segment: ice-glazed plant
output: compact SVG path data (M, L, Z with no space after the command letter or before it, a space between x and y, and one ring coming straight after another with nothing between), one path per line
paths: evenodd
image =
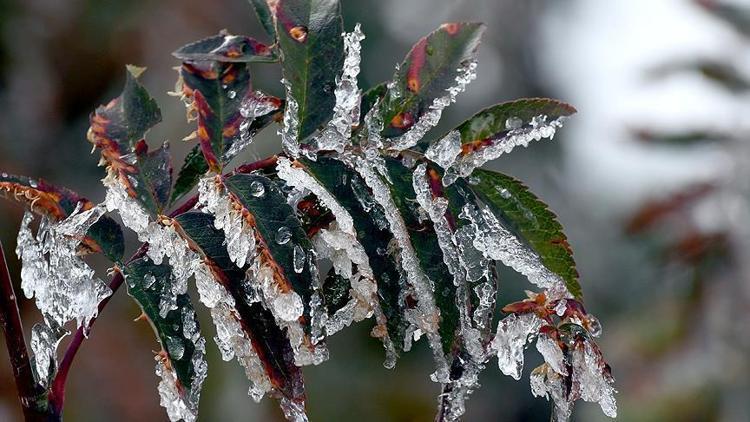
M202 383L207 375L206 342L188 293L189 280L194 278L200 301L209 309L223 359L237 359L250 381L249 394L257 401L267 394L278 400L288 420L307 420L301 367L327 360L326 338L352 323L373 318L372 335L383 342L387 369L422 336L431 346L436 367L431 379L442 385L436 421L460 419L466 399L491 356L496 355L502 373L520 379L526 344L534 339L545 362L531 373L532 394L552 399L554 420L567 420L577 399L598 402L606 415L615 416L613 378L593 338L601 334L597 319L585 311L571 249L559 223L544 203L513 177L477 168L517 146L552 136L575 108L551 99L525 99L491 106L441 137L429 135L443 112L475 77L475 55L484 27L478 23L447 23L417 42L397 69L391 81L362 92L357 84L362 34L359 25L345 34L339 0L255 0L251 2L274 44L268 46L248 37L223 33L182 47L173 54L182 61L176 92L187 106L188 121L198 124L188 139L198 140L173 183L168 144L149 150L144 134L162 119L157 105L137 79L142 69L129 67L123 93L93 113L87 139L100 151L107 197L100 205L40 180L1 173L0 192L28 205L18 236L17 254L22 261L22 289L27 298L34 297L45 321L33 327L29 362L9 275L3 271L2 320L24 411L28 420L61 419L66 378L76 353L96 318L123 282L153 328L162 347L156 364L161 402L171 420L196 420ZM498 260L527 277L540 291L502 308L505 315L492 330L496 306ZM231 163L260 130L278 123L283 152L253 163ZM286 99L272 97L252 87L251 64L281 63ZM99 253L113 261L109 286L97 277L81 255ZM130 257L125 259L122 226L109 216L115 214L143 243ZM78 331L59 362L56 347L74 319ZM42 217L35 232L32 226L36 214ZM197 186L197 195L182 200Z

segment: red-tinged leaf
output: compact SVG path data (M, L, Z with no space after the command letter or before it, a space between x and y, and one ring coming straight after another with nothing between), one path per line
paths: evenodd
M298 140L305 140L332 116L335 102L334 90L336 77L341 71L343 63L343 41L341 35L344 30L339 0L277 0L274 11L279 46L282 52L282 70L284 77L291 87L291 95L298 105Z
M716 186L709 184L700 184L691 186L682 191L663 199L651 201L642 206L630 219L627 223L625 229L627 233L631 235L641 233L648 230L656 224L671 216L679 213L685 210L696 202L704 198L715 190Z
M0 173L0 196L10 200L22 202L28 205L32 212L42 215L47 215L55 220L59 221L67 217L80 203L82 210L88 210L94 206L89 200L66 188L54 186L41 179L33 179L23 176L10 175L6 173ZM123 233L119 224L107 216L102 216L97 223L91 226L81 244L81 252L94 253L102 253L115 262L119 262L122 258L124 247Z
M219 172L227 161L235 154L227 155L233 145L241 139L240 127L245 119L241 113L242 102L251 101L261 103L269 108L269 112L254 119L246 135L251 135L275 119L276 110L282 108L282 100L270 96L260 95L252 91L249 71L247 65L240 63L223 63L212 61L183 63L180 72L182 83L182 94L188 101L193 100L192 106L197 112L197 136L208 167Z
M455 86L460 67L475 58L477 48L486 26L479 23L446 23L416 43L409 52L393 78L393 86L385 95L379 108L384 126L383 135L387 137L394 137L404 133L427 111L434 99L445 96L447 89Z
M276 62L278 58L269 46L259 42L250 37L244 36L225 34L223 33L218 35L209 37L186 45L173 52L173 56L181 60L194 62L199 61L231 62L236 63L265 62Z
M562 278L569 292L579 299L583 296L578 280L579 276L573 256L573 252L561 225L553 212L520 181L500 173L491 171L478 169L474 173L479 182L471 188L489 208L496 217L523 242L529 245L540 257L542 262L549 270Z

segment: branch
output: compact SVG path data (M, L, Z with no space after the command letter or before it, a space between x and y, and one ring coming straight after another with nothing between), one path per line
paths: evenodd
M46 420L46 413L44 403L44 390L36 381L32 370L24 336L23 328L11 279L5 260L5 255L0 241L0 321L4 334L20 403L21 403L26 421L37 421Z

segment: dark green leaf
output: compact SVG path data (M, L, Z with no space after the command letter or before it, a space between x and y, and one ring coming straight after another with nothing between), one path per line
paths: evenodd
M139 202L148 209L160 213L165 209L169 202L172 182L172 172L171 157L168 144L164 144L158 149L149 152L145 141L140 141L136 146L133 167L137 169L137 173L128 174L128 178Z
M276 36L273 19L273 15L267 0L249 0L249 2L252 6L258 19L263 27L265 31L271 38L275 40Z
M402 134L410 128L428 108L434 99L444 96L448 88L455 86L460 67L470 60L474 59L485 25L478 23L446 23L432 33L418 41L409 52L393 78L394 87L388 90L381 104L380 110L384 127L383 136L394 137Z
M256 236L261 242L261 248L267 250L267 254L261 253L260 257L278 276L274 280L285 285L280 286L281 291L294 291L301 297L304 304L305 327L309 333L310 323L310 302L312 298L315 273L311 271L310 265L304 265L301 272L295 271L294 260L294 250L297 245L307 254L313 249L312 245L300 223L293 208L287 202L286 197L275 183L266 177L250 174L236 174L225 179L224 183L233 200L249 213L249 218L256 231ZM263 194L256 196L258 186L263 186ZM279 232L286 232L291 236L281 241L283 237Z
M334 93L336 76L340 74L343 63L343 41L341 35L344 30L340 2L336 0L278 0L275 11L278 42L282 52L282 69L284 77L291 86L291 95L298 105L297 117L299 124L298 140L304 140L332 116L335 100Z
M169 294L173 280L170 267L166 264L156 265L148 258L143 257L128 264L124 270L129 294L138 304L150 322L161 344L166 357L170 362L166 366L173 369L181 389L185 403L195 405L193 412L197 411L197 400L205 374L206 367L196 368L194 364L197 360L205 362L203 358L193 359L197 355L205 355L204 344L197 348L195 343L196 337L191 338L185 335L185 321L191 321L191 325L195 323L195 330L199 330L198 324L192 304L187 294L177 296L177 308L168 312L164 318L160 316L159 308L163 292ZM192 335L190 327L186 330Z
M434 287L433 295L435 300L435 304L440 312L439 333L445 355L450 355L455 344L460 326L459 313L456 303L456 287L454 283L454 279L445 263L441 248L431 222L420 218L420 211L413 187L412 170L402 165L400 160L388 157L385 161L391 183L389 186L393 200L405 224L421 267L425 275L431 280Z
M199 212L189 212L174 218L182 230L199 250L217 275L216 280L221 283L233 297L242 329L251 340L254 349L261 360L275 390L293 402L304 404L304 387L301 370L294 363L294 358L291 346L285 333L276 323L272 314L257 302L250 302L244 288L245 269L238 268L230 260L224 244L224 234L215 228L213 216Z
M0 173L0 196L10 200L25 202L33 212L49 216L58 221L65 218L74 211L80 202L82 209L89 209L94 205L89 200L66 188L54 186L41 179L33 179L26 177ZM122 257L124 250L123 234L120 225L107 216L102 216L97 223L91 226L81 245L90 252L101 252L117 263Z
M184 61L208 61L241 63L258 62L274 62L279 59L270 48L250 37L225 34L219 34L186 45L173 52L173 56Z
M397 352L403 351L405 334L408 324L404 316L406 305L400 296L404 277L395 258L391 255L389 246L392 239L383 211L373 199L365 181L354 171L338 160L326 157L318 157L317 161L300 160L308 172L335 197L341 206L347 210L352 217L358 240L363 246L376 279L380 305L386 320L387 333Z
M537 198L525 185L513 178L496 172L478 169L473 174L479 179L479 183L471 187L502 223L517 235L519 239L527 243L541 258L542 262L548 269L561 277L564 281L569 291L579 300L583 295L578 280L578 275L572 251L562 227L553 213L548 209L547 205Z

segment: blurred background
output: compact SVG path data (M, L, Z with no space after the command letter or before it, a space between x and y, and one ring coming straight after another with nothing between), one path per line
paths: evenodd
M366 88L388 79L412 43L444 21L479 20L489 24L479 55L478 78L445 114L437 135L484 107L523 96L551 96L574 104L580 110L552 142L542 141L503 157L490 165L522 179L558 213L575 251L588 310L600 317L605 330L600 343L615 375L621 421L750 421L750 244L748 205L750 190L750 41L750 0L343 0L347 30L360 21L365 34L360 86ZM190 146L180 141L191 130L179 99L167 95L176 80L174 48L225 29L267 41L246 0L0 0L0 168L8 172L37 176L75 190L97 202L103 200L102 173L85 137L90 111L119 94L128 62L149 67L142 80L161 105L165 121L148 134L152 146L170 139L177 168ZM313 421L431 421L440 387L427 379L433 362L423 341L391 371L382 368L382 345L368 336L369 326L364 322L330 339L331 360L317 367L305 368L309 415ZM140 312L124 291L118 293L100 319L78 357L69 380L65 419L72 421L167 420L157 394L152 350L159 348L148 324L131 322ZM470 398L466 421L541 421L549 419L549 403L531 397L527 373L542 360L530 351L522 382L501 375L493 360L481 378L482 387ZM257 405L246 395L247 383L235 362L222 362L214 345L208 346L210 372L202 394L201 421L282 421L281 413L270 398ZM0 352L0 421L21 420L6 351ZM0 201L0 234L15 275L19 268L13 250L22 208ZM500 303L520 300L527 285L510 271L501 271ZM280 96L280 73L275 66L256 66L254 87ZM280 146L271 129L257 138L248 156L266 156ZM596 405L577 404L574 421L606 421ZM27 330L40 318L31 301L20 301ZM204 328L213 330L204 313Z

